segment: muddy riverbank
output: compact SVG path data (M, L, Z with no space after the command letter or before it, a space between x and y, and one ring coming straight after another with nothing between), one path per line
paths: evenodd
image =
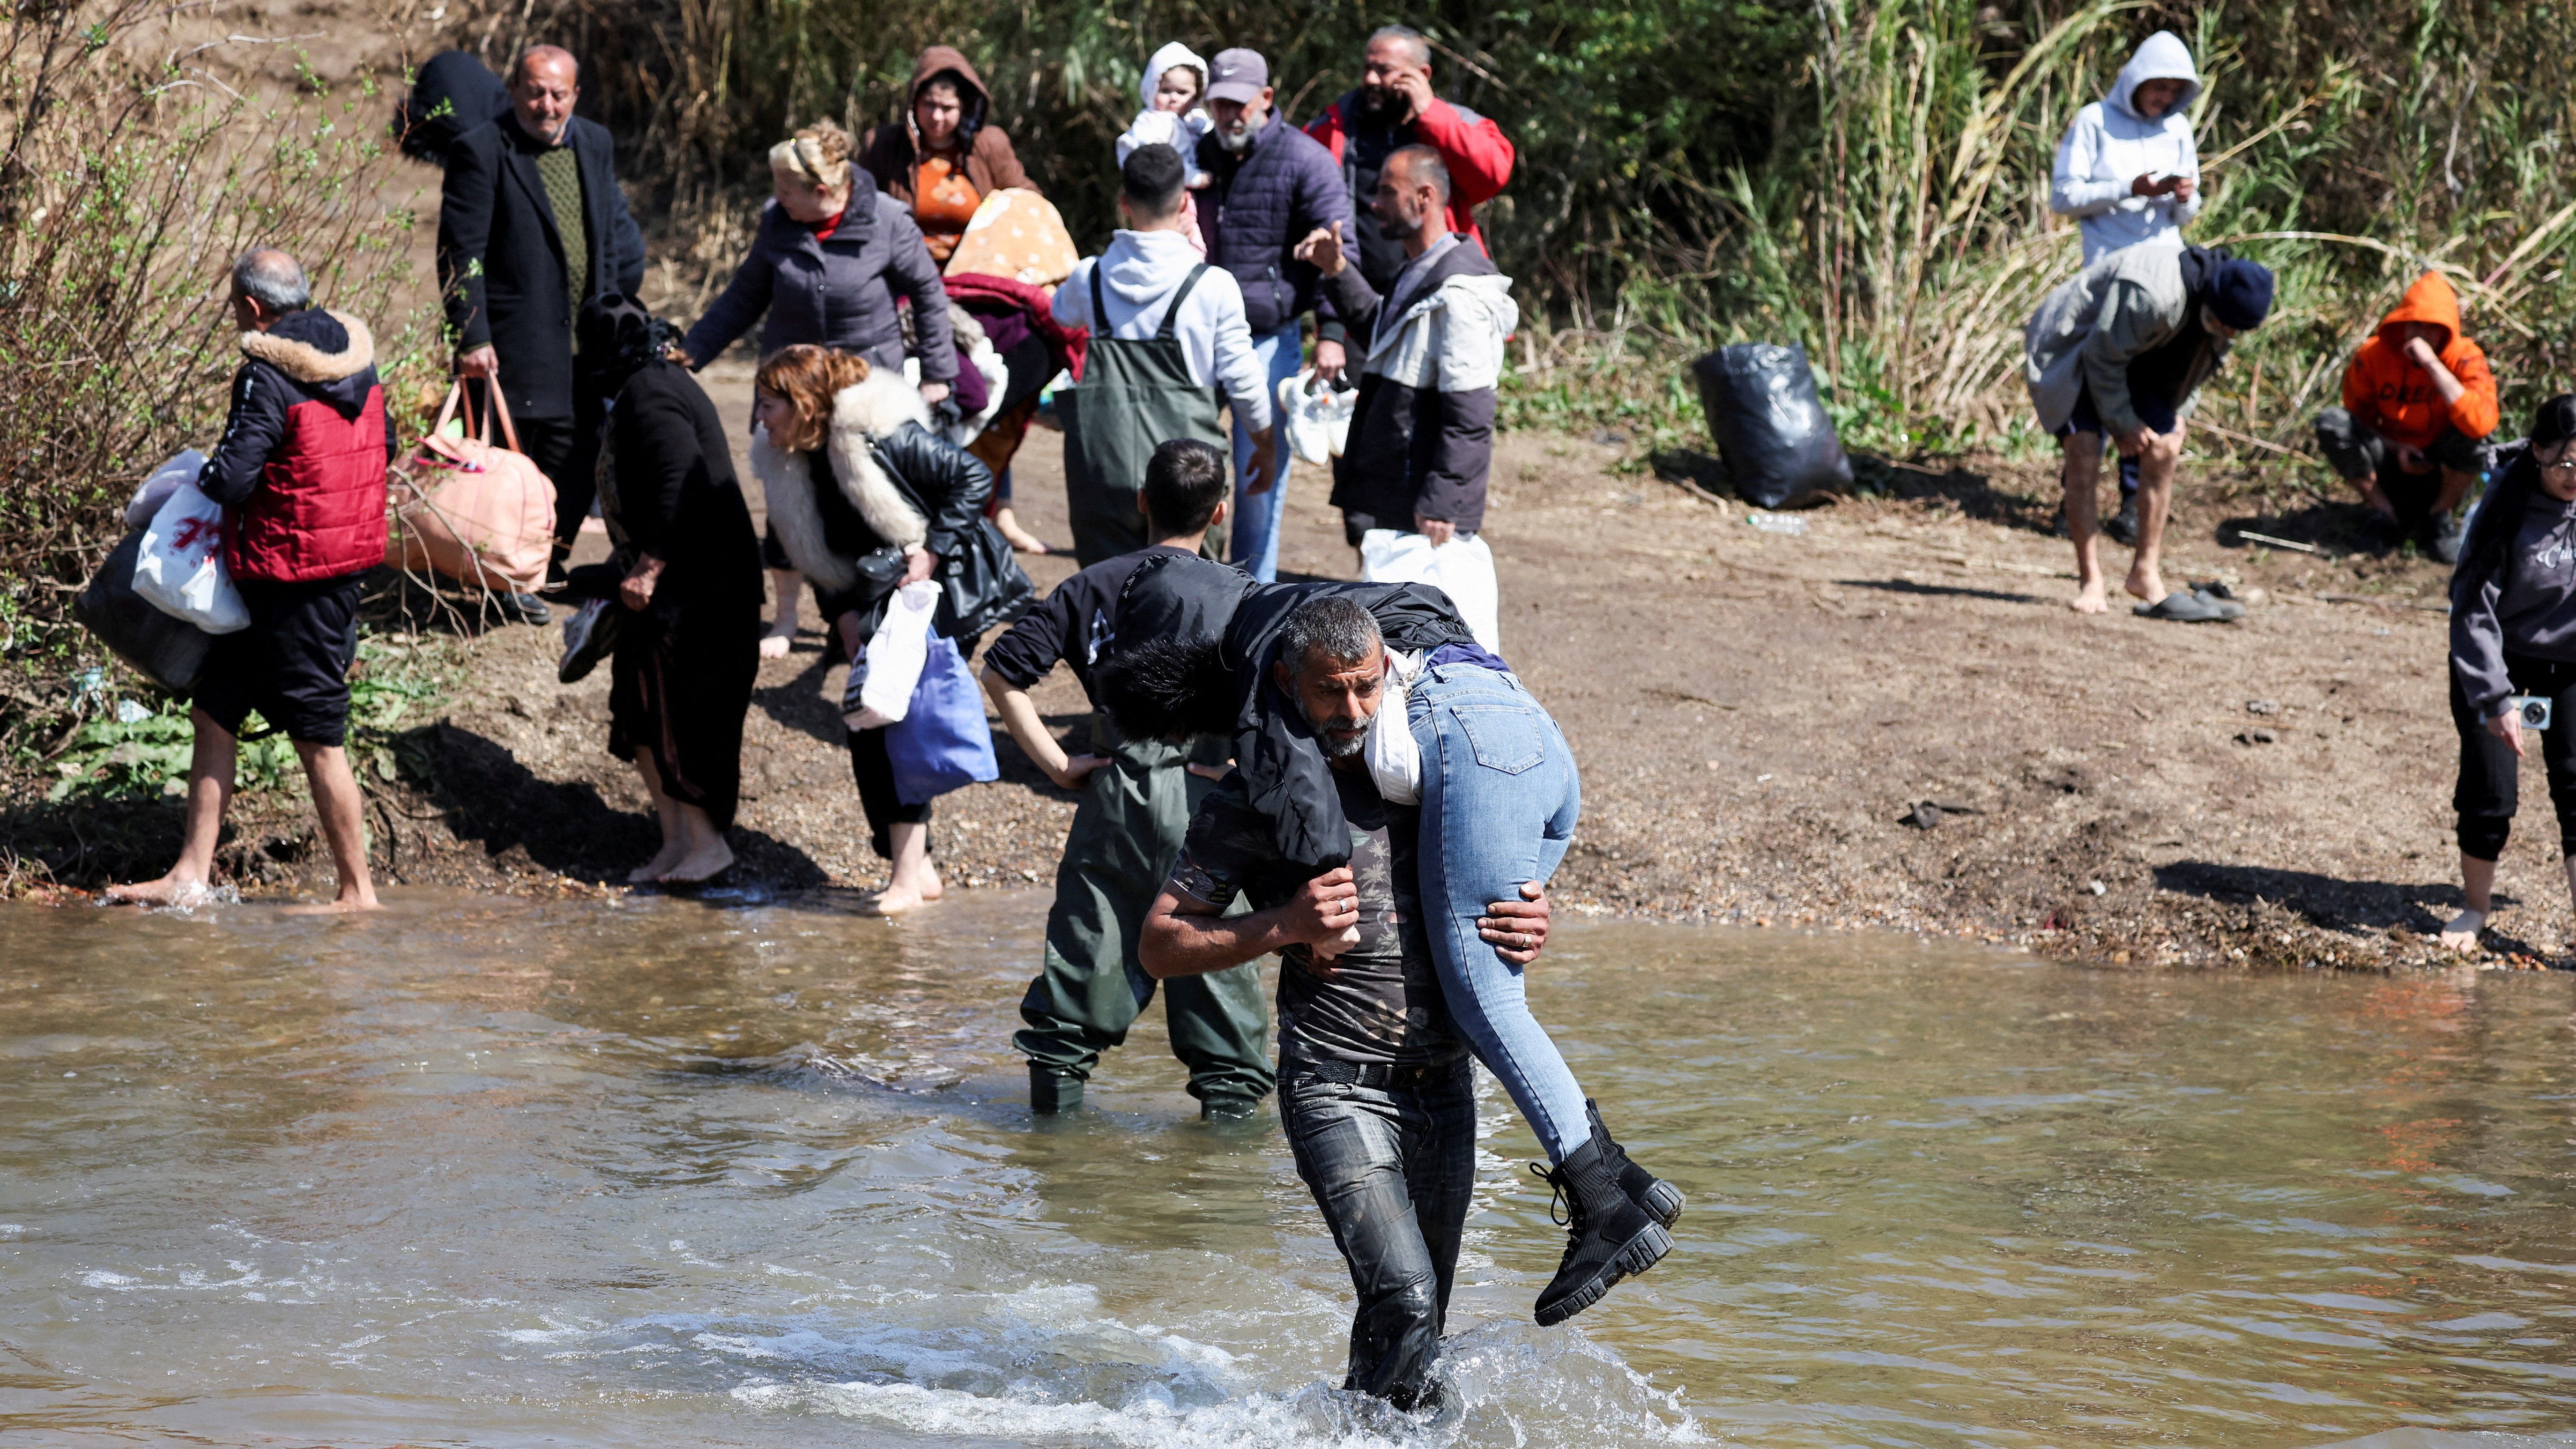
M2037 468L1892 472L1893 493L1803 514L1795 537L1747 526L1745 509L1655 478L1622 440L1522 432L1500 442L1490 532L1503 584L1505 651L1563 722L1584 761L1586 819L1558 892L1573 910L1811 930L1876 929L1967 937L2140 966L2372 966L2428 959L2427 936L2457 907L2447 808L2455 746L2444 708L2440 568L2408 557L2342 557L2349 510L2307 492L2308 473L2195 475L2185 489L2175 577L2228 579L2254 606L2239 624L2192 627L2067 612L2072 580ZM457 640L464 681L437 719L407 734L373 813L379 868L393 881L547 892L606 889L653 841L632 773L605 756L605 673L568 689L552 680L557 631L511 627ZM742 875L764 890L862 888L878 880L834 719L840 678L810 626L789 658L764 666L747 736ZM1003 741L1003 779L943 800L934 845L955 888L1047 883L1074 804ZM12 848L77 887L151 866L176 843L176 802L46 805L22 792L8 820ZM2556 957L2570 921L2542 831L2508 848L2496 961ZM294 798L252 804L227 861L256 890L310 889L324 870ZM1351 577L1355 563L1311 469L1294 480L1282 566L1304 577ZM1059 439L1039 432L1017 467L1023 514L1041 536L1065 542ZM1053 726L1083 729L1085 702L1061 671L1037 696ZM707 375L729 417L747 412L747 369L728 362ZM2241 528L2324 547L2325 556L2244 544ZM1072 567L1050 556L1028 561L1043 588Z

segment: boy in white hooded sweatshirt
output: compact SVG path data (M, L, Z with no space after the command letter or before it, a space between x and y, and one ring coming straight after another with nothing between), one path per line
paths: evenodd
M1217 411L1220 395L1255 442L1250 467L1237 483L1252 492L1265 491L1276 477L1272 407L1265 368L1254 348L1239 282L1224 267L1213 267L1178 233L1187 164L1169 147L1156 143L1132 148L1122 170L1118 209L1124 223L1101 256L1079 261L1053 295L1052 314L1058 323L1090 332L1093 351L1154 347L1168 317L1171 327L1169 364L1180 374L1161 380L1176 405L1188 389L1186 430L1157 437L1194 436L1223 447L1227 436ZM1121 528L1087 510L1077 496L1073 522L1077 557L1083 566L1150 544L1130 500L1142 481L1142 458L1125 475L1099 477L1096 487L1134 516ZM1068 426L1067 451L1083 457L1086 477L1101 471L1081 428ZM1102 382L1100 364L1089 365L1076 397Z
M2198 214L2200 169L2188 110L2203 88L2186 45L2171 32L2159 30L2142 43L2118 75L2106 97L2081 109L2059 142L2052 169L2050 210L2078 220L2085 267L2115 252L2140 244L2181 245L2181 229ZM2136 544L2137 460L2124 456L2119 463L2121 507L2103 530L2123 546Z
M1169 145L1186 161L1195 155L1197 142L1212 129L1212 122L1203 106L1209 64L1183 43L1171 41L1156 51L1143 72L1139 88L1145 107L1116 142L1116 157L1122 168L1138 145ZM1186 180L1179 231L1203 257L1207 247L1197 224L1194 200L1186 191L1202 188L1210 179L1205 172L1192 169Z

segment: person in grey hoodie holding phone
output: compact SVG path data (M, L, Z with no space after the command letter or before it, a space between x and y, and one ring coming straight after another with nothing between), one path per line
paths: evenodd
M2473 950L2490 917L2496 868L2516 809L2519 768L2528 751L2526 723L2540 728L2539 745L2557 818L2572 898L2576 896L2576 395L2561 394L2539 404L2526 441L2501 450L2492 491L2473 519L2451 587L2450 707L2461 742L2455 804L2465 907L2440 933L2441 944L2461 951Z
M2118 250L2142 244L2180 245L2182 230L2201 209L2199 160L2188 110L2203 88L2187 46L2171 32L2160 30L2141 43L2102 100L2083 106L2060 140L2053 162L2049 202L2053 213L2078 220L2085 267ZM2139 460L2124 454L2119 463L2121 507L2103 531L2125 547L2137 544Z

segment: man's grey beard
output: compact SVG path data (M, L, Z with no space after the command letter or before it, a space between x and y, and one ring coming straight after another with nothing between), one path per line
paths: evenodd
M1261 128L1258 124L1244 123L1239 130L1223 128L1216 129L1215 135L1222 149L1233 154L1242 154L1250 149Z
M1352 716L1334 716L1322 722L1315 729L1319 745L1328 759L1345 759L1357 754L1363 749L1366 738L1364 726L1366 722ZM1333 731L1357 731L1346 738Z

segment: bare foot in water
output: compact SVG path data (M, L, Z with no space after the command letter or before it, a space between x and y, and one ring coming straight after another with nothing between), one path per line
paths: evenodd
M654 857L646 863L631 870L626 879L631 884L651 884L662 880L667 873L677 868L688 854L685 837L676 836L666 841Z
M2069 605L2072 610L2080 614L2103 614L2107 608L2104 589L2101 580L2097 578L2085 582Z
M153 881L108 886L104 894L107 903L188 908L209 895L209 883L204 879L181 876L175 872Z
M2465 910L2443 927L2437 938L2438 944L2447 949L2464 953L2477 949L2480 936L2486 922L2485 914L2475 910Z
M291 916L315 916L362 913L383 909L371 891L363 895L339 897L330 902L298 905L284 908L283 914Z
M699 884L714 878L735 863L735 855L720 837L685 855L656 879L665 884Z
M925 885L890 884L867 899L861 906L861 915L893 916L936 902L945 891L935 874Z

